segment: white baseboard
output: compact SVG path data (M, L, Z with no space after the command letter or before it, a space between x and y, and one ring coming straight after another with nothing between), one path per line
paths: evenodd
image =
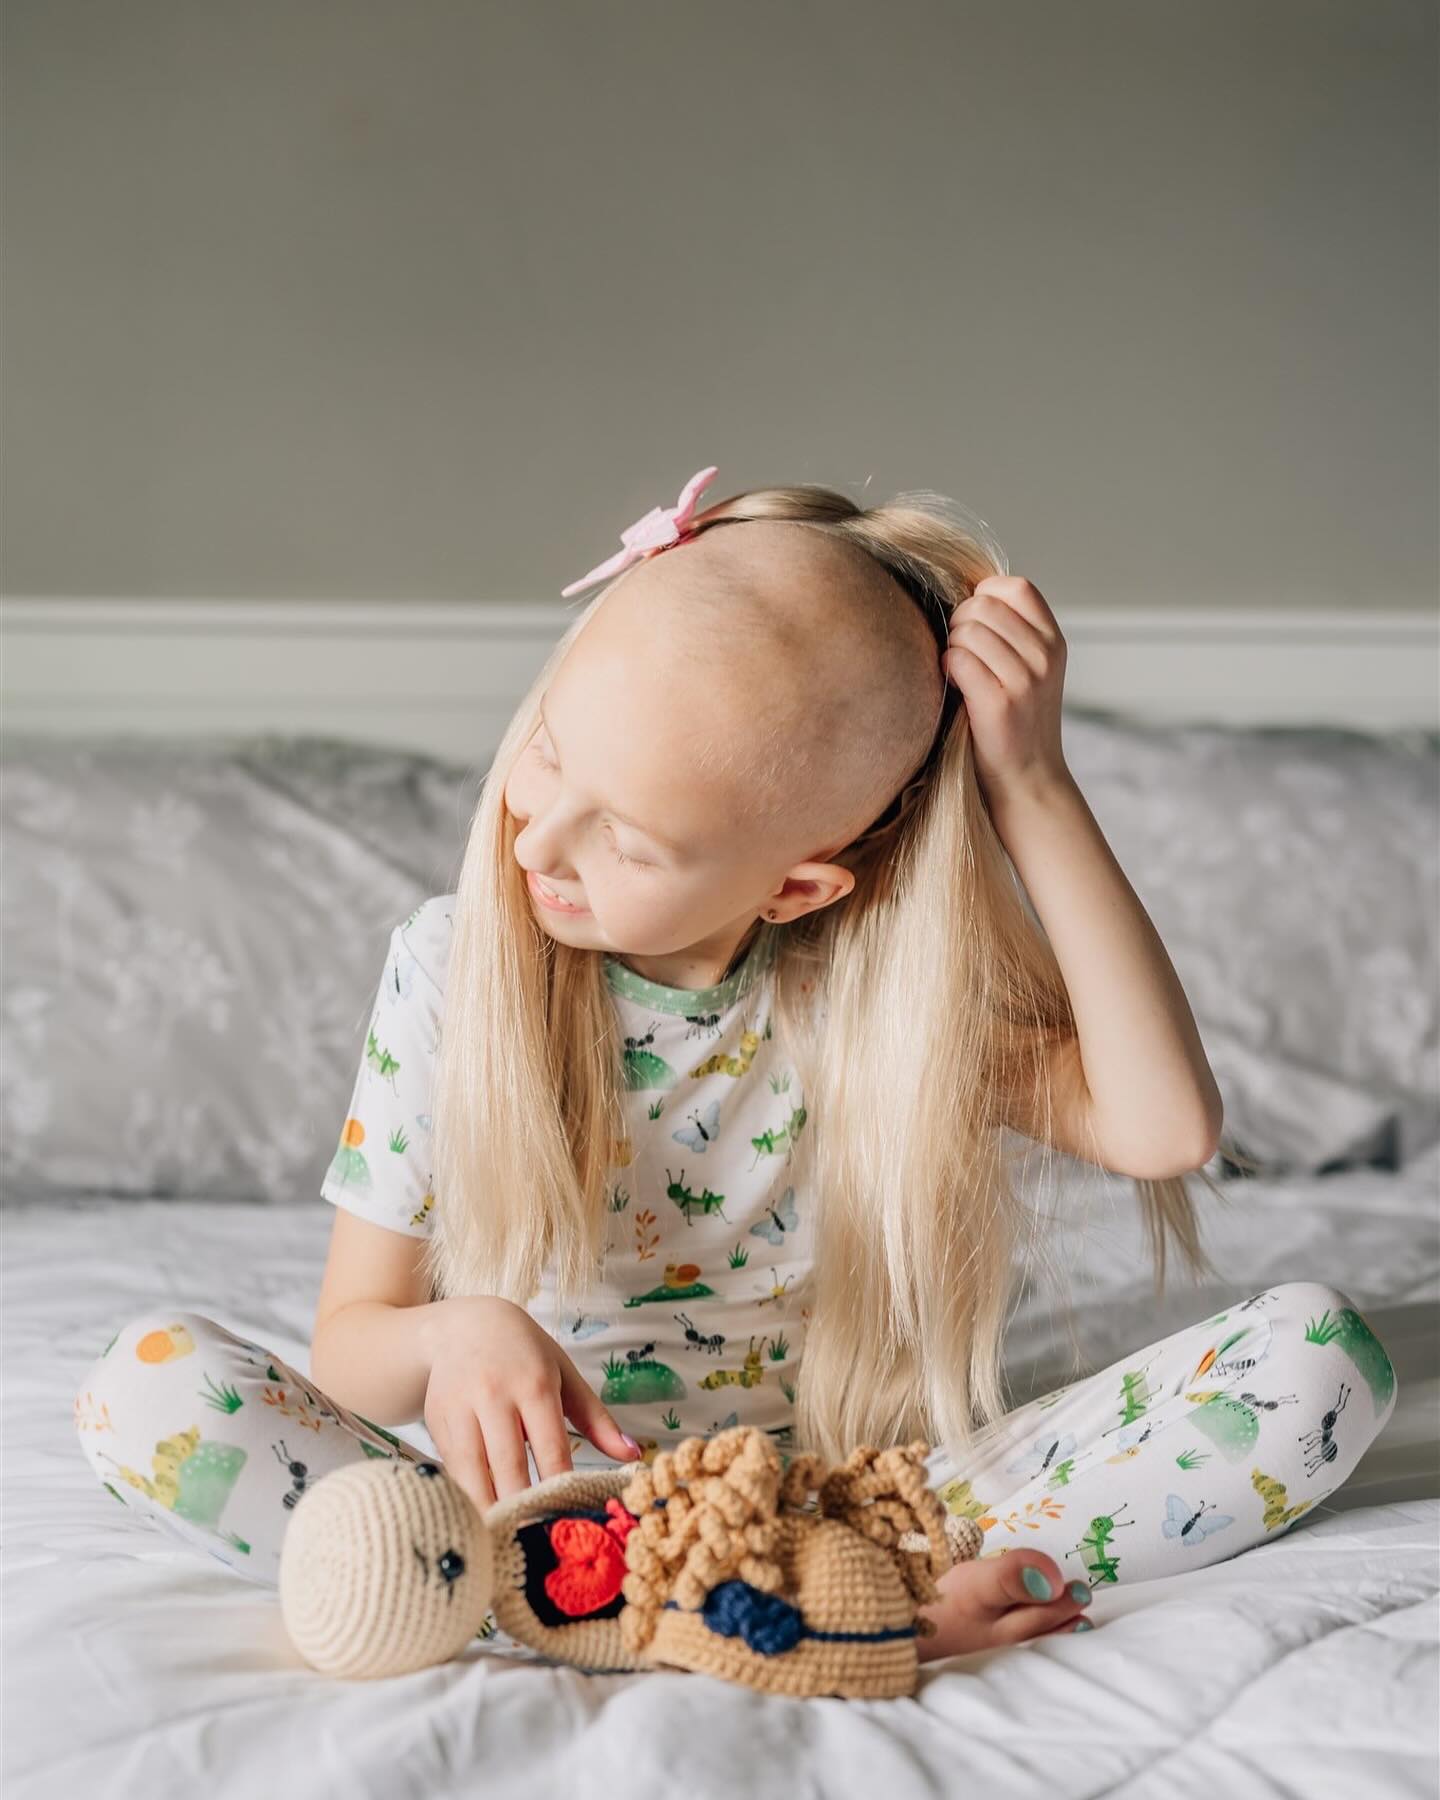
M472 764L487 761L518 698L578 608L558 604L59 598L12 598L0 602L0 729L17 732L193 735L302 732L402 746ZM1159 721L1237 724L1316 724L1365 730L1440 729L1440 618L1417 613L1154 608L1077 608L1060 619L1067 643L1066 702Z

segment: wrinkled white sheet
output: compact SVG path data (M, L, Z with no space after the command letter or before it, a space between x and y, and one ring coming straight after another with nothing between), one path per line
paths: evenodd
M37 1202L10 1195L4 1218L5 1800L306 1795L405 1800L410 1796L746 1795L748 1800L828 1795L1045 1796L1434 1796L1437 1791L1437 1591L1440 1587L1437 1156L1396 1172L1377 1169L1227 1184L1235 1205L1226 1212L1205 1194L1207 1243L1228 1284L1191 1285L1177 1272L1162 1299L1153 1296L1130 1185L1069 1164L1052 1225L1073 1272L1074 1333L1088 1369L1276 1280L1324 1278L1348 1291L1390 1347L1401 1386L1395 1415L1345 1487L1292 1533L1225 1563L1095 1597L1095 1631L924 1666L915 1698L884 1702L778 1699L679 1672L595 1677L474 1647L460 1661L387 1683L341 1683L311 1672L288 1646L275 1597L127 1517L95 1481L73 1435L70 1407L78 1377L121 1321L164 1301L203 1311L307 1368L305 1345L332 1215L327 1206L113 1200ZM1074 1375L1065 1315L1051 1292L1030 1290L1016 1316L1006 1355L1014 1404Z

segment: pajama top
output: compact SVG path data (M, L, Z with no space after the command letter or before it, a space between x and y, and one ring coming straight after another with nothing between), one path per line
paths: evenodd
M620 1425L645 1447L671 1448L683 1437L749 1423L768 1430L784 1453L793 1443L793 1398L812 1293L812 1224L809 1197L791 1166L808 1118L798 1076L771 1027L774 934L762 930L739 967L717 986L697 991L649 982L609 955L602 958L623 1069L624 1128L608 1172L605 1257L581 1303L557 1315L549 1269L525 1309L562 1347ZM430 898L393 932L340 1142L320 1189L326 1200L378 1225L416 1238L428 1235L433 1221L431 1091L456 895ZM612 1460L571 1430L575 1466L613 1468Z

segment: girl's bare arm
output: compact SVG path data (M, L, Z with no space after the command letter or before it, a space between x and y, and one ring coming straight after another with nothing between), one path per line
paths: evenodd
M375 1225L337 1207L312 1335L311 1375L328 1397L374 1423L395 1426L421 1418L434 1355L434 1331L445 1302L430 1301L428 1284L420 1269L423 1241Z
M992 818L1060 964L1077 1023L1079 1068L1057 1070L1056 1105L1068 1104L1077 1116L1055 1122L1076 1154L1086 1156L1084 1122L1092 1125L1105 1168L1137 1178L1158 1179L1201 1167L1215 1152L1223 1122L1223 1102L1183 988L1157 933L1068 769L1019 780L986 796Z

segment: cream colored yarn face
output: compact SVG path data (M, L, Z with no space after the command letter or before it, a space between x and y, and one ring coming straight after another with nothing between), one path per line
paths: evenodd
M279 1591L286 1627L298 1652L321 1673L353 1678L379 1678L448 1660L461 1652L477 1632L489 1606L493 1585L492 1538L467 1496L436 1464L397 1459L350 1465L331 1472L306 1492L288 1524L281 1552Z

